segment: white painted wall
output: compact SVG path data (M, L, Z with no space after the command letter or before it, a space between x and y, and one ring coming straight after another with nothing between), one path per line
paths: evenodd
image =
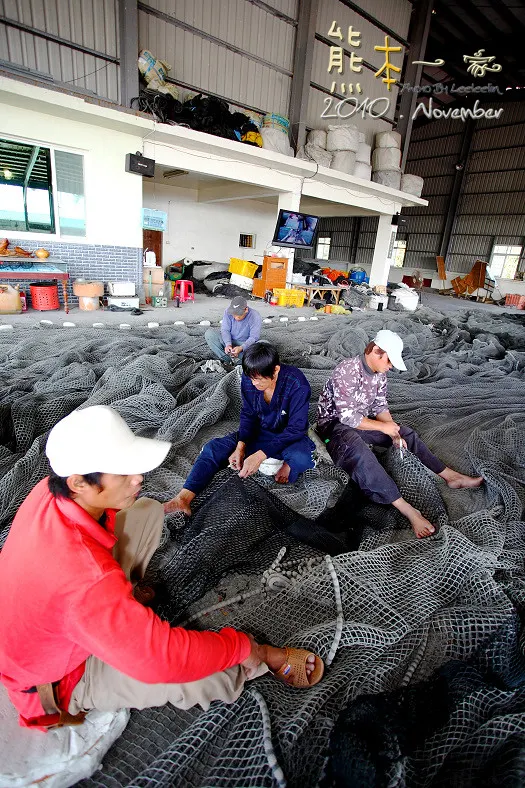
M277 205L254 200L237 200L209 203L198 203L198 191L144 181L144 207L165 211L168 215L168 226L164 235L163 264L167 265L186 257L196 260L200 259L221 262L227 262L230 256L262 263L265 248L271 243L277 219ZM239 237L241 233L256 234L256 249L239 249Z
M66 118L53 116L16 106L8 106L0 115L0 137L35 142L84 154L84 167L86 210L86 237L81 239L68 236L0 231L6 237L61 241L69 243L84 243L120 246L142 247L141 211L142 207L142 176L125 173L125 155L129 152L134 152L141 147L141 136L94 126Z

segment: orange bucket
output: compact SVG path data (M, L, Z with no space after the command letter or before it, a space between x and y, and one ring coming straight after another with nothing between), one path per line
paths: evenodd
M32 305L34 309L41 311L56 310L60 308L58 293L58 287L56 283L52 282L43 281L36 283L31 283L29 287Z

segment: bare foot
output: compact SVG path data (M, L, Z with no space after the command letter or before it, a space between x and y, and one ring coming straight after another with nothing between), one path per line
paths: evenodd
M435 532L435 528L419 511L414 509L415 514L408 517L412 528L417 538L423 538L431 535Z
M422 538L427 537L435 533L435 528L421 513L421 512L408 503L404 498L401 497L392 503L409 521L414 532L418 538Z
M195 497L195 493L192 492L183 488L179 493L179 494L169 501L164 504L164 510L165 514L177 511L181 511L190 517L192 513L190 505L192 501Z
M483 483L483 477L472 477L453 470L447 467L439 475L446 481L448 486L452 489L477 488Z
M289 465L285 462L275 476L275 481L279 483L284 484L288 483L291 469Z

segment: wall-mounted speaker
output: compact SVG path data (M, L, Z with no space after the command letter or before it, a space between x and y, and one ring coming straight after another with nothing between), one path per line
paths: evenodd
M397 226L398 230L406 230L407 226L407 221L406 217L404 217L398 214L397 214L392 217L392 224L393 226Z
M125 170L128 172L138 174L147 177L154 177L155 171L155 160L147 158L141 155L139 151L135 154L129 153L126 156Z

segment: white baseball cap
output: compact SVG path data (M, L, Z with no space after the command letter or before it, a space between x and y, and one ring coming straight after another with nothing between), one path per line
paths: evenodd
M406 366L402 358L403 345L403 341L400 336L391 330L383 329L378 332L373 341L380 349L386 352L390 361L395 368L401 371L406 371Z
M155 468L162 463L171 447L169 442L135 436L121 416L111 407L99 405L76 410L57 423L50 432L46 446L46 454L53 470L59 477L67 477L73 474L87 474L96 472L121 475L142 474Z

